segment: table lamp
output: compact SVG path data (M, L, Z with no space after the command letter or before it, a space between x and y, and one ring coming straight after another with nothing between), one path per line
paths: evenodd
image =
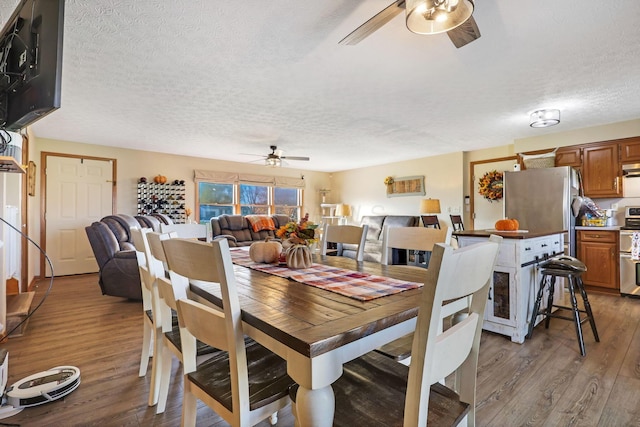
M350 205L344 204L338 204L336 207L335 216L340 217L339 222L340 225L343 225L347 223L347 222L346 218L351 216L351 209Z

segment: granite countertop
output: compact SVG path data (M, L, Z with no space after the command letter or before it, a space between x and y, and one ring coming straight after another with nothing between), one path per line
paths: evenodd
M492 234L498 235L508 239L526 239L564 233L567 230L528 231L526 230L510 231L500 231L487 229L485 230L467 230L457 231L452 234L455 236L478 237L488 237ZM597 228L595 227L586 227L589 228ZM604 227L596 227L600 229Z

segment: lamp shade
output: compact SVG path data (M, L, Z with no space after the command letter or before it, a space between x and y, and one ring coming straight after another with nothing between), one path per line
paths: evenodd
M462 24L470 18L474 9L474 5L473 0L406 0L406 25L409 30L418 34L436 34L449 31L457 27Z
M339 217L347 217L351 216L351 209L350 205L344 204L338 204L336 207L335 215Z
M434 214L441 213L440 203L439 199L434 199L428 198L430 199L424 199L421 201L420 212L429 214L432 213Z

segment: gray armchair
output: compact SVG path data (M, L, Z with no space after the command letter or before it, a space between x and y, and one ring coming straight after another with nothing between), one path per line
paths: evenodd
M141 285L135 248L131 236L130 228L150 228L154 231L160 231L161 223L172 222L160 214L156 215L142 215L134 217L126 214L116 214L103 217L99 222L95 222L85 228L87 235L99 268L99 284L103 294L137 300L142 300Z
M136 254L135 250L126 249L122 251L121 246L131 244L130 242L119 242L115 234L106 222L99 221L93 223L85 229L99 268L99 284L103 294L137 300L142 300L141 285Z

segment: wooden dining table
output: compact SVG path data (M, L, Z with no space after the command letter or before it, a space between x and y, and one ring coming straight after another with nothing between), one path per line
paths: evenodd
M332 426L334 410L334 397L331 384L341 376L343 364L372 350L414 331L422 287L412 289L367 301L362 301L330 291L238 265L234 265L245 333L286 360L288 373L300 387L297 396L296 417L300 426ZM424 284L427 270L422 268L364 262L337 256L322 256L314 254L314 263ZM191 283L190 290L192 298L221 307L220 285L208 283Z

